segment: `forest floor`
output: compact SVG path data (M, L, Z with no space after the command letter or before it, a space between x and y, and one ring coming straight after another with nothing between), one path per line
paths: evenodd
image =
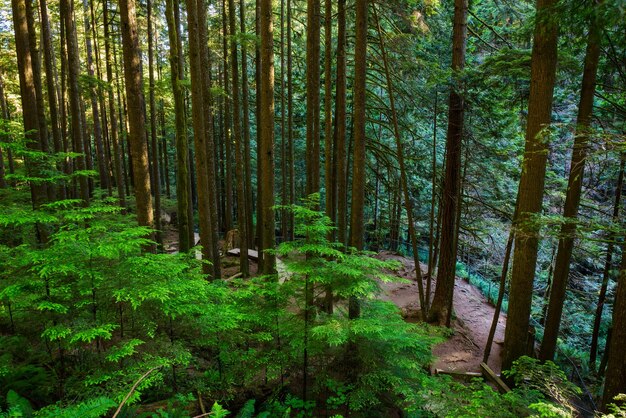
M453 319L452 324L453 334L450 338L434 347L433 352L436 360L432 367L433 371L437 369L446 371L463 372L480 372L480 366L495 310L494 306L485 298L477 288L463 279L456 277L453 305ZM421 316L418 298L418 286L415 273L415 264L412 259L387 251L378 252L377 258L385 260L395 260L401 263L401 267L394 274L409 281L409 283L390 282L380 284L384 292L383 299L391 301L400 308L404 317L408 320L416 320ZM500 373L502 346L507 315L501 314L498 323L488 364L496 373ZM427 266L420 263L421 276L425 287ZM432 289L434 290L437 281L433 280Z
M453 305L453 332L450 338L434 347L433 352L436 360L432 366L432 371L439 370L455 372L479 372L489 331L495 310L493 306L480 292L477 288L463 279L456 277ZM415 265L413 260L389 251L380 251L376 257L385 260L397 260L401 265L398 270L389 273L409 281L381 283L383 294L381 298L392 302L401 309L403 317L408 321L417 321L420 316L418 297L418 286L415 275ZM501 314L498 323L488 364L496 373L500 374L501 354L507 315ZM239 271L239 265L237 257L224 256L222 260L222 277L231 277ZM178 250L176 229L168 226L164 232L165 252L174 252ZM421 276L426 288L426 266L420 263ZM256 274L257 264L251 260L250 269L252 274ZM219 246L222 253L224 242L220 240ZM437 283L434 279L432 285L433 292ZM200 238L195 234L196 243Z

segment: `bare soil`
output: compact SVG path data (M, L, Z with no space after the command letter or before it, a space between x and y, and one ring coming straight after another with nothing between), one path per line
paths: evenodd
M455 287L453 303L453 320L452 324L453 334L448 340L434 347L433 353L437 359L431 369L460 372L480 372L480 365L494 314L495 308L480 292L477 288L463 279L457 277ZM409 281L409 283L382 283L383 299L391 301L401 309L403 316L408 320L420 318L420 309L417 285L414 260L386 251L378 253L377 258L388 260L395 260L401 263L401 267L394 274ZM501 314L498 323L488 364L496 373L500 373L502 346L507 315ZM420 275L426 289L426 265L420 264ZM432 287L433 293L437 282L433 278Z

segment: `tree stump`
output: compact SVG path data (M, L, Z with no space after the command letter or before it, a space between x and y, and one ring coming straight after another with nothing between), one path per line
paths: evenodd
M238 229L234 229L228 231L225 238L224 248L224 252L228 252L230 250L234 248L239 248L240 244L240 237Z

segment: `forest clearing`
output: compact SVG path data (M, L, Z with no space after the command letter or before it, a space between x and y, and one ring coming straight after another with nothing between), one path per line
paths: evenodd
M626 2L615 0L0 0L0 418L35 417L182 417L495 417L626 417L626 227L623 204L626 163Z

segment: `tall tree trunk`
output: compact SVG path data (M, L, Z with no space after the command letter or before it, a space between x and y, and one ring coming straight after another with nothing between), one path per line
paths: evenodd
M62 138L63 152L67 153L71 151L70 141L67 128L68 106L66 102L68 64L67 61L67 50L66 33L64 20L64 16L61 12L62 8L60 2L60 58L61 64L59 94L60 116L61 134ZM76 198L75 188L76 178L69 180L74 168L72 158L66 157L63 162L63 170L69 181L66 181L66 196L69 198Z
M577 126L571 159L568 186L563 214L564 222L561 228L548 309L543 340L540 353L540 360L552 360L555 354L570 268L570 264L576 232L576 222L580 202L585 160L587 156L597 72L600 53L599 41L602 30L599 19L593 19L590 24L581 91L577 120Z
M261 57L260 86L260 122L259 126L260 132L260 140L258 148L260 171L261 176L258 180L260 185L260 210L262 214L262 220L261 251L274 248L275 242L274 195L274 66L272 0L259 0L260 18L259 26L261 38L260 59ZM273 274L275 270L275 255L266 252L263 259L262 274Z
M280 108L281 116L280 120L281 140L281 204L286 207L288 204L288 172L289 168L287 162L287 154L288 148L286 130L286 114L285 105L286 101L285 86L285 0L281 0L280 3L280 93ZM281 229L282 241L288 241L288 224L289 210L284 209L280 211Z
M325 22L324 26L325 46L324 86L325 85L324 103L325 119L325 179L326 213L334 224L336 221L336 193L335 164L333 163L334 147L332 109L332 0L325 0ZM334 229L331 233L331 241L334 241Z
M0 71L0 119L4 119L4 123L8 123L9 119L8 111L4 91L4 87L2 78L2 74ZM4 159L3 150L0 146L0 188L6 188L8 184L5 177L6 175L6 171L4 163ZM0 135L0 139L2 142L9 143L11 139L9 132L3 132ZM12 172L9 174L13 174ZM8 158L8 152L7 155Z
M434 273L434 252L436 244L435 243L435 213L437 198L436 186L437 180L437 129L438 107L438 93L435 89L435 96L433 122L432 162L431 169L431 203L430 214L429 237L428 269L427 272L427 283L425 293L426 310L428 311L430 303L431 293L432 277Z
M26 0L12 0L12 10L18 70L20 86L20 94L22 109L36 109L37 104L33 66L29 36L29 30L27 22ZM22 116L25 136L28 140L27 145L30 150L41 151L38 132L39 128L38 113L31 111L24 111ZM40 182L31 182L30 185L33 207L37 208L46 201L46 189ZM41 177L41 168L36 159L27 159L26 164L28 177ZM45 242L45 237L41 235L43 228L38 228L39 242Z
M225 233L233 228L233 183L232 156L233 152L231 132L232 124L231 101L228 95L223 95L224 115L224 126L223 137L226 157L224 161L225 169L225 209L223 215ZM223 88L225 92L231 92L229 71L230 63L229 64L228 40L230 33L228 23L228 10L226 0L222 0L223 48Z
M205 264L203 268L205 274L212 274L214 279L220 278L219 267L219 255L217 248L216 215L212 217L212 205L216 204L211 195L212 190L210 183L213 178L211 171L214 165L207 154L207 143L210 139L211 132L205 129L210 125L205 121L208 116L209 103L210 97L204 97L207 85L206 75L203 71L204 58L208 59L208 51L203 51L203 41L207 38L203 36L206 32L206 11L204 1L187 0L187 12L189 36L189 50L192 90L192 103L197 185L198 205L200 225L200 240L202 247L203 258L212 262L212 267Z
M293 121L293 84L292 61L292 0L287 0L287 90L287 110L288 114L287 129L287 148L288 184L288 204L295 204L295 179L294 156ZM288 215L288 240L294 240L294 214L290 212Z
M594 322L590 347L590 361L589 359L590 368L595 369L600 328L608 286L611 274L615 238L617 238L615 233L611 233L608 242L603 273L603 278L598 298L598 302L594 318ZM613 222L618 223L621 203L621 199L624 180L624 171L626 163L626 154L622 153L621 158L620 167L615 192L615 197L612 216Z
M245 185L245 166L244 145L242 142L241 117L239 90L239 70L237 44L236 38L232 36L231 41L232 88L233 108L233 130L235 146L236 174L237 202L238 215L237 218L240 237L240 269L243 277L249 276L248 255L248 242ZM236 13L234 0L228 0L230 29L232 34L237 33L236 18Z
M109 121L110 119L110 136L113 147L114 174L118 197L118 203L122 209L126 207L123 172L122 151L120 144L118 133L118 126L117 117L115 109L115 97L113 87L113 73L111 63L113 59L112 55L109 25L110 25L108 7L108 0L105 0L103 5L104 27L104 33L106 61L106 69L108 85Z
M67 47L68 83L71 123L71 130L73 147L73 151L79 154L76 158L75 166L77 170L84 172L87 168L86 161L86 150L84 147L83 126L81 114L81 106L79 80L79 71L80 67L76 29L74 15L74 7L73 0L61 0L60 5L61 15L65 25ZM88 204L90 199L88 178L83 174L79 175L80 197L83 200L84 204Z
M102 131L104 151L104 163L107 180L107 193L110 198L113 194L113 170L111 159L111 142L108 130L109 125L106 106L106 96L102 84L98 84L97 89L98 100L101 116L102 114ZM96 2L92 1L89 5L91 27L92 31L92 36L94 44L94 53L97 80L103 80L103 76L101 64L101 51L99 42L100 36L98 32L98 25L96 19L95 12Z
M354 133L354 150L351 212L350 245L358 250L364 250L364 216L365 194L366 159L365 151L366 145L366 74L368 11L368 0L357 0L355 5L356 11L355 32L354 79L353 91L354 101L353 113ZM349 317L352 319L360 317L360 305L358 299L352 295L349 301Z
M241 65L242 81L242 93L243 117L242 121L243 127L244 154L245 172L245 191L246 217L248 240L248 248L254 248L253 207L253 194L251 177L251 158L250 135L250 119L249 114L250 110L249 101L248 63L247 49L246 42L242 42L241 49L242 61ZM245 15L246 17L245 0L240 0L240 26L242 34L246 34Z
M337 49L337 66L336 87L335 110L335 136L334 141L337 155L336 160L337 204L337 241L343 245L347 245L347 187L346 140L346 83L346 0L338 0L338 13L337 18L338 26Z
M307 0L306 56L306 168L307 178L306 195L319 192L320 184L320 70L320 25L321 21L320 16L320 0Z
M146 8L147 6L148 42L148 51L149 93L150 129L150 135L152 170L150 174L152 179L154 199L154 220L156 232L155 235L157 244L162 247L163 243L162 236L161 213L161 195L159 169L159 158L157 136L156 113L155 87L154 68L154 46L152 14L152 4L151 0L147 0Z
M611 338L608 349L608 355L606 375L602 400L602 410L607 411L607 405L614 402L623 404L623 401L619 402L613 401L614 397L620 394L626 393L626 350L623 349L626 344L626 245L623 245L620 271L614 305L613 306L613 321Z
M102 136L102 129L98 104L98 94L96 88L95 83L90 83L89 92L90 97L93 122L93 132L96 149L100 189L109 189L109 178L106 166L105 154ZM87 61L87 66L88 74L91 78L95 78L94 64L90 22L90 12L89 5L87 0L83 0L83 18L85 30L85 41Z
M208 31L207 4L207 0L198 0L197 4L199 32L199 46L202 82L202 93L204 113L205 147L204 147L206 162L206 181L208 205L209 232L209 236L211 248L213 273L213 278L218 280L221 276L221 269L220 256L218 248L219 233L218 228L219 221L217 209L217 204L218 198L216 173L214 171L215 163L214 159L215 147L213 132L213 119L212 110L213 100L211 90L211 63L209 57L209 51L208 47L209 41Z
M176 195L177 199L179 246L179 251L186 252L194 245L193 236L193 218L191 217L190 198L191 189L188 168L189 164L188 141L186 127L184 97L181 84L183 80L183 70L180 66L180 57L183 53L180 49L181 43L178 34L174 12L174 0L166 0L166 15L168 27L171 81L174 100L176 139Z
M463 127L464 123L464 101L462 95L462 83L458 80L450 89L448 127L446 141L446 149L447 155L443 185L442 214L442 231L440 249L440 254L435 292L429 312L429 320L441 325L449 324L450 320L455 280L456 264L456 232L458 228L456 224L457 214L460 210L459 205ZM453 46L452 69L459 76L465 65L468 4L467 0L455 0L455 6L453 30Z
M42 42L44 53L44 59L46 78L46 83L51 127L53 139L54 152L59 153L63 151L60 125L59 124L57 90L55 84L56 77L55 74L54 53L52 45L52 38L48 14L48 9L46 0L40 0L40 10L41 28ZM65 188L61 186L60 190L62 199L65 197ZM62 166L60 163L57 169L62 170Z
M143 108L144 98L142 88L141 63L136 15L135 0L119 0L123 46L123 52L125 85L127 100L129 132L128 139L131 151L135 192L135 198L137 209L137 218L139 225L154 228L154 217L150 187L150 177L147 145L145 141L145 124ZM155 247L151 245L146 248L147 251L155 251Z
M256 225L257 247L261 251L262 245L263 215L263 211L261 202L263 182L261 180L261 167L262 165L260 156L261 132L260 128L261 124L261 93L262 87L260 86L262 62L261 61L261 43L256 41L255 56L255 72L256 88L255 95L256 115L255 113L257 127L256 134L257 150L256 154L257 158L256 177L257 177L256 220ZM255 0L255 32L257 39L260 39L261 33L261 0ZM259 251L258 267L259 271L263 271L264 253Z
M537 14L531 63L531 80L526 133L526 144L519 188L518 207L518 216L514 223L516 228L508 316L505 337L502 369L509 369L515 360L526 354L534 279L537 258L539 225L532 217L541 212L544 188L549 136L547 131L551 120L552 102L556 71L558 27L553 9L557 0L537 0Z

